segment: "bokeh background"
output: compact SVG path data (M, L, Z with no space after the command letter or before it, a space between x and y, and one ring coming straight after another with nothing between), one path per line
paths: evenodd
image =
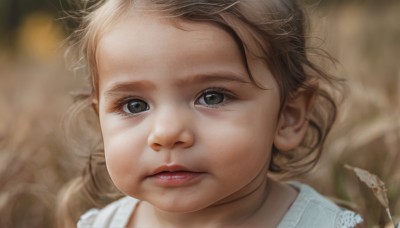
M55 206L57 195L64 184L80 173L85 162L85 149L77 147L65 137L65 128L62 123L73 100L70 92L79 90L86 81L78 74L73 74L64 58L65 44L64 40L76 26L76 21L67 18L65 13L75 9L65 0L0 0L0 227L55 227ZM340 63L334 67L327 64L329 71L347 80L348 85L341 108L339 119L329 138L319 165L311 172L299 179L312 185L321 192L342 205L352 208L362 214L366 221L366 227L390 227L385 211L368 188L356 178L354 174L342 166L348 164L365 169L379 176L386 184L392 214L396 222L400 220L400 19L400 0L333 0L317 1L309 0L304 2L309 10L311 18L312 41L319 46L328 50Z

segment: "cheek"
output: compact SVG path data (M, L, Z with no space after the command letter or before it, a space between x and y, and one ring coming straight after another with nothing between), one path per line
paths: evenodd
M146 137L142 134L138 134L137 131L140 131L140 127L133 127L128 124L121 125L116 121L111 118L101 118L100 123L101 123L104 145L106 164L109 173L113 181L120 190L124 191L124 183L132 183L132 180L135 180L138 174L138 170L141 170L142 158L140 155L145 149L146 143Z
M249 165L256 169L259 166L264 166L266 162L269 158L272 145L271 137L265 137L265 139L261 139L260 135L246 129L241 130L235 129L235 132L227 130L222 133L226 136L218 140L214 140L212 144L214 153L211 156L215 159L211 159L216 162L215 166L228 167L232 167L237 166L246 167Z
M276 126L276 112L272 113L266 108L263 110L259 108L257 109L249 109L249 113L242 113L228 117L229 121L222 121L218 124L210 124L207 130L208 134L202 133L208 137L201 140L207 141L208 161L214 168L219 169L223 172L225 171L219 167L224 167L228 175L238 178L252 176L256 175L263 168L267 165L270 158Z

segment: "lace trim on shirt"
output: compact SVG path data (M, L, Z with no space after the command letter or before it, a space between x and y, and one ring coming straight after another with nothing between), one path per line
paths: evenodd
M351 211L344 211L340 213L336 219L335 226L335 228L352 228L359 224L363 222L363 220L360 215L357 214Z

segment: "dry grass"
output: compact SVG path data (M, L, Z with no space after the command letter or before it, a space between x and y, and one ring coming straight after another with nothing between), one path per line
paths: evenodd
M382 208L371 192L360 183L353 174L343 168L344 163L363 168L376 174L384 180L387 186L391 209L395 219L400 220L400 150L400 27L398 23L400 19L400 3L388 7L372 9L349 6L337 9L313 12L319 24L313 25L320 30L318 34L325 34L325 45L332 54L337 57L342 66L331 71L348 79L349 87L339 120L327 144L321 161L314 172L310 173L305 180L327 195L342 199L345 204L358 210L367 220L368 227L383 227L388 221ZM79 86L81 80L74 79L64 68L61 58L54 55L36 55L25 48L20 51L20 55L11 57L4 52L0 52L0 198L0 227L53 227L55 223L53 215L57 193L64 184L80 171L82 165L72 147L63 138L61 120L72 100L67 94Z
M312 183L325 193L349 201L366 219L369 227L376 226L380 227L385 225L388 221L386 214L373 195L371 191L358 181L356 177L342 167L346 163L366 169L376 174L382 178L388 188L388 193L391 211L395 215L395 219L399 220L400 212L400 150L400 27L397 23L400 19L400 3L384 8L362 8L354 6L350 6L321 14L319 22L325 30L322 34L329 34L326 38L329 51L337 57L342 66L335 70L336 74L343 75L348 82L348 88L342 108L342 112L327 144L322 159L314 172L308 176Z

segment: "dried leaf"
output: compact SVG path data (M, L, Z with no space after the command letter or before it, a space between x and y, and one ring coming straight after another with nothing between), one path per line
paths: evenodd
M393 222L393 221L389 208L389 203L388 198L386 192L387 192L387 188L385 187L385 183L377 176L365 170L345 164L344 167L348 169L353 171L356 174L360 181L364 182L373 192L375 196L381 204L386 210L388 216L391 221Z

